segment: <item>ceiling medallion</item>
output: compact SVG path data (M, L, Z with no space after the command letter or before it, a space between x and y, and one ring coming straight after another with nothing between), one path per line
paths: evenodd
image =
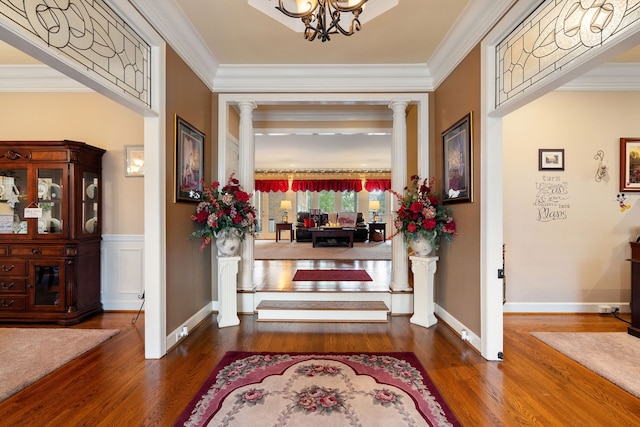
M317 37L323 42L330 40L330 35L340 33L348 37L361 29L361 25L359 17L363 10L364 4L369 0L278 0L279 4L276 9L288 16L294 18L300 18L305 26L304 35L305 39L312 41ZM341 13L350 13L353 15L349 28L345 29L340 23L341 17ZM294 11L290 10L284 4L294 5Z

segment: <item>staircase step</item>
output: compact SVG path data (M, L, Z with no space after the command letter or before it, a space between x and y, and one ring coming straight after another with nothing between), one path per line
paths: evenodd
M389 309L383 301L294 301L272 300L263 300L256 308L258 315L258 321L310 321L333 322L347 321L356 322L386 322Z

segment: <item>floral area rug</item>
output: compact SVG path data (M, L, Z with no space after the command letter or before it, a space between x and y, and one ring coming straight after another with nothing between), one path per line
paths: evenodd
M321 354L227 352L174 426L366 426L456 426L460 425L413 353L355 354Z

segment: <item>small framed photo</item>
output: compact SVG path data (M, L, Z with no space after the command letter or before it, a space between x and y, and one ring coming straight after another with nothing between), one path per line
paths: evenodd
M204 152L205 134L200 131L177 115L175 117L175 158L176 162L175 169L175 198L176 202L195 202L198 200L190 196L192 191L202 191L202 180L204 169Z
M620 192L640 192L640 138L620 138Z
M144 145L124 145L125 155L125 177L144 177Z
M539 170L542 171L546 170L551 171L555 170L558 171L563 171L565 162L564 155L564 149L539 149Z
M443 153L443 203L472 202L472 165L473 161L472 154L472 113L470 112L442 133Z

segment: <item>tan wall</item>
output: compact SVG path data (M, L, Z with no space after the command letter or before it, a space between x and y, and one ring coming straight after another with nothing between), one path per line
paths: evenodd
M144 232L143 177L124 177L124 145L143 145L143 117L99 94L92 92L86 93L0 93L0 115L2 122L0 129L0 140L56 140L67 139L81 141L105 149L106 153L103 157L103 234L140 235Z
M167 310L167 331L173 331L212 300L211 281L212 273L211 248L207 247L203 252L199 252L200 242L196 240L189 240L188 237L195 227L189 216L195 211L195 203L174 202L174 166L175 162L174 149L175 127L174 129L175 113L205 134L204 159L204 178L209 183L215 174L217 150L217 129L212 126L213 109L212 95L210 91L171 48L167 48L166 124L166 155L167 239L167 284L166 288Z
M504 233L506 252L507 307L538 309L556 303L574 304L579 309L581 303L594 303L587 310L595 313L597 303L627 303L630 299L630 266L626 259L630 257L629 241L634 241L640 234L640 193L627 193L629 209L622 212L616 199L619 192L619 137L640 137L640 125L637 119L640 92L555 92L545 95L503 118L504 172ZM547 207L557 215L545 216L543 221L535 204L541 187L548 184L558 185L565 190L566 200ZM565 150L565 171L538 171L538 152L539 148L560 148ZM602 149L609 167L608 176L598 183L594 177L599 163L593 156Z
M481 329L480 300L480 215L481 199L479 190L480 186L480 151L481 146L479 121L481 100L480 91L480 48L476 47L460 64L435 91L434 110L435 138L434 142L435 174L438 189L442 189L443 164L441 133L468 113L473 112L472 128L473 148L473 203L451 204L459 233L452 241L451 245L442 244L438 254L440 258L437 271L436 292L436 302L454 317L479 336Z

